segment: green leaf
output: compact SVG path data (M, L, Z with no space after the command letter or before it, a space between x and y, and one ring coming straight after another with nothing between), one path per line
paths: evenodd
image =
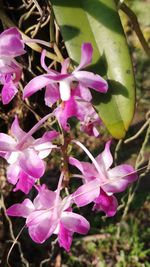
M112 135L118 139L123 138L131 122L134 113L135 99L135 89L133 69L127 43L116 7L115 1L111 0L58 0L51 0L51 1L55 15L64 39L67 50L71 59L77 63L80 61L80 50L83 42L91 42L94 50L93 61L89 69L99 74L108 79L109 85L109 91L106 95L93 92L93 102L97 109L101 118Z

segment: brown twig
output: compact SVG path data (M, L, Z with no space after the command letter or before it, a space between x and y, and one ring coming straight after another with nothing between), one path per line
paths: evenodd
M150 123L150 119L148 119L140 129L135 135L125 140L124 143L126 144L134 140L140 136L149 125Z
M150 56L150 47L149 47L147 42L146 41L141 29L139 25L139 23L137 17L133 11L132 11L124 2L120 4L120 8L129 18L133 26L135 32L145 52L148 56L149 58Z

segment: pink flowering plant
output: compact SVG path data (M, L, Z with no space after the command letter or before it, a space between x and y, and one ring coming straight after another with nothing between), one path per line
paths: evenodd
M95 157L91 153L79 139L74 138L75 124L71 122L76 118L80 124L79 134L85 133L96 139L101 138L101 127L105 127L97 111L92 103L92 91L96 91L100 98L103 94L107 94L109 90L107 81L98 74L83 69L92 63L93 48L89 42L82 43L80 64L76 67L70 64L69 57L62 62L60 72L53 68L47 67L45 58L46 52L44 49L41 54L41 63L44 73L33 78L25 86L23 90L22 99L26 101L40 90L45 90L44 102L50 112L42 118L27 132L22 129L19 125L19 121L17 113L11 125L10 134L0 133L0 156L5 159L7 163L7 181L13 185L13 191L21 190L26 196L22 202L14 204L7 209L7 215L16 217L23 217L30 236L33 241L40 244L44 242L54 234L57 238L59 246L64 248L69 253L74 233L85 235L90 231L90 225L86 218L73 210L75 206L79 208L87 205L91 203L93 204L92 210L99 213L103 212L108 217L115 216L118 206L117 193L123 192L134 182L138 179L137 173L133 166L126 164L120 164L114 167L112 154L110 150L112 141L108 140L103 146L104 150ZM0 81L2 85L1 97L2 103L6 105L17 95L19 79L20 81L23 66L18 63L16 57L23 55L25 52L25 42L16 28L11 28L1 33L0 38ZM47 167L47 161L55 157L55 153L60 156L61 162L59 171L60 175L57 188L55 191L50 190L43 182L43 177ZM86 153L87 161L80 160L74 154L74 149L79 149ZM80 183L73 193L70 187L70 183L74 178L78 178ZM36 138L37 131L46 124L47 128L41 137ZM34 200L30 200L30 192L33 190L37 191ZM51 182L51 176L48 181Z

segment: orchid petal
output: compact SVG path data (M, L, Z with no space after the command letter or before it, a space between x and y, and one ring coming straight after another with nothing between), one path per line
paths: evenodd
M67 101L65 102L60 105L55 109L54 113L57 119L63 128L67 131L70 129L67 124L67 121L70 117L75 116L76 116L77 112L77 106L75 101L73 97L72 97Z
M86 181L90 181L96 178L97 176L97 172L93 165L91 163L85 162L81 162L78 160L72 157L69 157L69 162L70 164L75 166L76 167L81 171L84 176L84 178Z
M102 93L106 93L108 89L108 85L106 81L99 75L95 74L91 72L83 71L77 71L73 73L74 78L78 80L76 81L79 81L83 86L91 88L97 91Z
M40 138L34 141L33 144L35 150L38 151L38 155L40 159L42 159L46 157L50 154L51 151L53 146L51 142L51 140L52 140L58 136L59 134L58 132L54 131L51 131L44 133L44 135Z
M25 53L24 46L24 45L21 39L21 35L17 29L18 28L13 27L6 30L0 34L0 55L4 57L15 57L21 55Z
M16 184L19 178L20 168L18 164L13 164L9 166L8 165L7 172L7 176L8 182L14 185Z
M0 73L1 71L0 77L1 75L0 80L0 81L3 85L6 81L6 79L5 75L11 74L14 70L12 64L11 58L0 58Z
M59 74L58 72L47 67L45 63L46 50L44 49L41 54L41 65L46 72L50 74L55 76Z
M17 138L17 141L21 141L22 139L26 134L26 132L25 132L21 129L19 125L18 118L16 115L15 118L11 126L11 132L13 135L13 136Z
M0 133L0 151L2 152L13 151L15 149L16 143L14 139L10 136L6 134L2 133Z
M42 138L39 138L39 140L35 140L38 142L34 142L34 149L38 152L38 156L40 159L44 159L46 157L51 153L52 147L52 143L47 141L48 142L41 140L40 139Z
M58 236L58 240L59 246L64 248L67 252L69 252L72 242L72 237L73 233L64 227L62 223L60 223L60 227Z
M117 200L115 196L108 196L102 189L99 196L95 201L94 200L95 204L93 208L93 210L102 211L104 211L108 217L111 217L115 215L117 211L117 208L118 204Z
M51 141L59 136L59 133L57 131L53 130L51 131L49 131L45 133L44 134L42 137L42 139L46 141L47 143L47 141Z
M110 182L110 183L107 184L103 186L103 188L106 192L111 193L115 193L124 191L128 186L128 185L136 180L137 180L138 177L136 172L134 168L131 166L127 164L123 164L118 166L117 166L113 168L108 171L108 178Z
M14 81L10 81L7 83L5 83L2 89L1 95L2 99L2 103L4 104L8 104L14 97L18 91L14 83L12 82Z
M21 170L18 176L19 180L18 178L18 182L14 190L12 191L17 192L15 191L20 190L26 194L28 194L31 189L35 183L36 179L28 175L24 172Z
M55 202L56 194L56 192L51 191L47 189L45 185L43 185L39 187L39 193L36 198L35 198L33 202L36 209L49 209L53 207Z
M73 203L72 195L69 195L65 197L62 201L62 210L72 211L72 209L70 208Z
M90 64L91 64L92 59L93 49L91 43L83 43L81 49L81 58L79 66L75 69L75 71L79 71L80 69L84 68Z
M99 134L98 130L96 129L96 125L97 126L101 125L101 121L98 115L93 107L91 103L83 101L82 99L78 98L77 100L76 98L77 110L77 117L80 121L80 128L84 133L85 131L88 135L92 135L97 137Z
M62 64L61 73L62 74L66 74L69 67L70 61L70 59L68 58L64 60Z
M92 95L89 89L81 84L79 82L78 89L79 87L80 97L86 101L90 102L92 99Z
M57 101L60 99L60 95L58 85L56 84L49 84L46 86L45 95L45 104L50 107Z
M49 74L42 74L44 75L40 75L34 78L25 86L23 94L23 99L25 99L25 98L30 96L36 92L40 90L44 87L52 83L56 83L60 81L64 80L72 75L68 74L62 74L61 76L61 74L54 76L53 76Z
M72 212L64 211L61 218L61 222L66 229L74 233L75 232L82 234L87 234L88 230L89 232L90 226L90 225L88 221L82 216L78 214Z
M96 179L95 179L91 181L86 183L78 188L73 194L73 199L75 203L78 207L81 207L86 205L94 201L98 196L100 192L100 184L98 180Z
M39 209L41 210L35 210L30 214L29 215L26 221L26 225L29 227L32 226L36 226L43 223L41 222L44 221L50 221L51 215L52 217L52 212L48 210L44 209Z
M6 214L10 216L14 216L21 217L19 216L26 218L30 215L29 214L33 212L34 208L34 207L30 199L26 199L20 204L15 204L11 206L11 207L7 209L6 213L8 213Z
M44 242L51 236L55 229L57 224L57 222L53 221L51 218L51 212L49 211L44 211L40 210L42 211L35 211L31 213L28 217L26 221L26 223L29 228L29 234L33 241L37 243L42 243Z
M102 169L103 170L105 171L109 169L113 162L113 158L111 154L110 149L111 141L108 141L105 146L105 148L103 152L96 157L96 160Z
M7 161L9 164L14 164L17 160L19 156L19 152L17 151L13 151L15 152L10 152L6 153L4 157Z
M40 159L34 150L25 150L19 157L19 159L18 159L20 167L29 175L35 178L39 178L43 175L45 170L45 166L44 162Z

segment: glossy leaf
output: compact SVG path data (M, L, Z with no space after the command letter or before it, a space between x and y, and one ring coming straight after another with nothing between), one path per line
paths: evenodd
M89 69L100 74L109 80L109 92L105 95L94 93L93 98L93 102L101 118L110 132L114 137L119 139L124 137L132 119L134 113L135 97L135 92L134 77L131 60L126 40L120 20L114 0L75 0L77 1L69 0L51 0L54 12L62 33L69 56L75 63L79 63L81 46L83 42L91 42L94 50L93 61Z

